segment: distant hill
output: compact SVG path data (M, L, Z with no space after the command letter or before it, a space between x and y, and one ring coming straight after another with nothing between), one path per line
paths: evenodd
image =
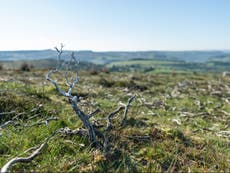
M185 71L190 72L194 71L211 72L218 72L225 71L230 69L230 51L151 51L121 52L104 52L82 51L76 51L76 56L82 65L78 66L82 69L101 69L103 65L108 68L112 71L129 71L160 72L164 71L168 72L173 71ZM22 63L26 63L40 69L48 68L53 67L56 63L57 53L53 50L32 50L28 51L0 51L0 62L5 68L16 69L20 68ZM72 51L67 50L63 52L62 59L68 59Z
M86 61L91 62L97 64L107 64L112 62L121 61L126 61L132 59L138 59L161 60L180 61L191 62L205 62L211 59L216 59L220 60L226 56L230 56L230 52L226 51L150 51L122 52L103 52L83 51L76 51L77 58L81 61ZM30 60L51 59L56 59L56 51L52 50L30 50L28 51L0 51L0 61L17 60ZM71 51L66 50L63 54L63 58L68 58Z
M4 68L9 69L18 69L22 66L21 65L25 63L29 65L29 66L33 66L33 68L38 69L47 69L54 68L56 65L57 61L54 59L39 59L35 60L26 60L8 61L1 61L1 65L2 64ZM103 68L103 66L101 65L96 64L84 61L81 61L78 68L80 69L89 70L87 69L94 70L98 70Z

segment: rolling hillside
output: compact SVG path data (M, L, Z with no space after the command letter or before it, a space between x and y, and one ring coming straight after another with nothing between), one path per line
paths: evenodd
M208 72L220 72L228 70L230 67L230 53L227 51L150 51L128 52L104 52L82 51L76 51L76 55L78 60L82 63L81 65L83 69L90 68L96 68L100 67L105 66L113 71L140 71L149 72L151 71L156 72L187 71L191 72L195 71ZM27 63L39 69L44 68L48 68L52 67L55 63L56 59L56 51L52 50L32 50L30 51L0 51L0 60L4 67L8 68L15 69L19 68L22 63ZM68 59L71 51L63 51L63 58Z
M82 51L76 51L79 60L87 61L91 62L104 64L113 61L120 61L134 59L148 59L169 60L173 60L191 62L205 62L210 59L219 59L226 57L227 55L230 56L230 53L222 51L147 51L125 52L104 52ZM52 50L29 50L27 51L0 51L0 60L24 60L45 59L55 59L56 57L56 51ZM63 54L64 57L69 54L70 51L65 51Z

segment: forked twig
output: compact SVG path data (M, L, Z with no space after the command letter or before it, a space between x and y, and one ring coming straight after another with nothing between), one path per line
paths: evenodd
M119 106L121 107L118 107L115 111L110 113L107 118L107 126L105 130L105 131L109 131L111 128L111 119L119 112L123 109L125 108L123 106Z
M125 109L122 120L122 127L124 127L126 123L127 116L128 110L132 101L134 100L135 96L136 95L132 96L133 97L129 98L127 105L126 104Z
M74 53L74 51L71 55L71 57L68 63L66 63L66 69L64 77L65 78L65 82L68 87L68 91L67 92L62 89L57 82L52 78L52 74L56 73L57 72L61 69L61 56L63 52L63 44L61 44L61 48L59 50L57 47L55 48L58 53L58 61L57 66L55 70L51 70L47 73L46 78L49 81L53 84L59 94L68 98L70 102L73 109L78 116L82 122L85 128L87 129L89 138L93 145L97 147L99 146L99 141L98 141L100 138L104 140L103 141L104 146L106 146L108 141L107 138L108 132L111 128L111 119L120 111L124 109L124 113L122 119L122 127L124 127L126 122L127 113L131 103L134 100L135 96L132 96L128 101L127 105L124 105L119 107L113 112L108 115L107 120L107 125L104 134L94 128L94 127L90 121L91 116L92 117L100 111L101 110L97 109L95 111L88 115L83 112L78 106L78 97L71 94L76 84L78 83L79 79L78 73L76 70L75 75L75 76L70 78L69 76L69 72L71 68L71 66L73 66L77 68L79 63L76 59Z
M71 55L71 58L68 64L67 65L65 74L65 78L67 86L69 87L67 92L66 92L60 88L57 82L52 79L51 75L59 71L61 67L61 62L60 64L62 51L63 47L63 44L61 44L61 48L59 50L57 47L55 48L58 53L58 64L55 70L51 70L47 73L46 78L49 81L53 84L58 92L59 93L63 96L68 97L71 103L73 109L83 123L86 128L87 128L90 140L96 146L98 146L98 142L96 136L94 128L90 122L89 119L90 117L80 110L78 106L77 107L78 100L77 96L73 96L72 93L73 90L79 79L77 71L76 72L75 77L70 80L69 79L68 72L69 74L71 63L73 62L76 68L78 64L79 64L76 59L74 55L74 51Z

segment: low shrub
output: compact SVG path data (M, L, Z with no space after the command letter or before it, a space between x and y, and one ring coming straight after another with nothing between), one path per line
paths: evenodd
M92 70L90 70L90 74L93 75L98 75L98 71L94 69Z
M30 71L31 70L31 66L29 64L25 63L23 63L20 68L21 71Z
M101 78L100 79L98 82L98 84L104 87L108 87L108 88L113 86L114 84L114 82L106 80L107 79Z
M0 70L3 70L3 66L4 65L0 64Z

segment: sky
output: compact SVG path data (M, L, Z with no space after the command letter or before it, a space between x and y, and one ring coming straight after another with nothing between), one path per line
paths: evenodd
M63 43L66 49L73 50L114 51L134 51L157 50L217 50L230 49L230 0L0 0L0 50L28 50L51 49L55 46Z

